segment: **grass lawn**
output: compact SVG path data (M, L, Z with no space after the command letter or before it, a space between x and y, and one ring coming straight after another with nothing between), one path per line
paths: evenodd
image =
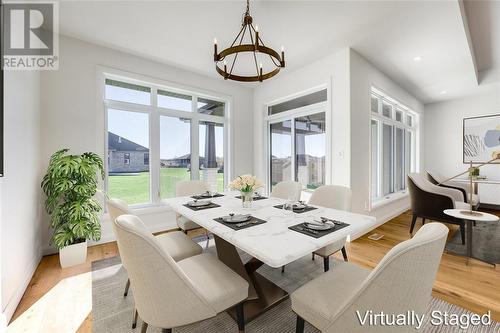
M150 200L149 196L150 190L150 176L148 171L131 175L114 175L108 177L108 193L110 197L123 199L129 204L133 204L148 203ZM175 185L178 181L190 179L190 172L185 168L162 168L160 171L160 182L161 198L169 198L175 196ZM219 173L217 179L217 191L224 191L224 180L223 173Z

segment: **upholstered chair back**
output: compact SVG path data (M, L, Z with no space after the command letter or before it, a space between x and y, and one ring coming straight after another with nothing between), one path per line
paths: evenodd
M137 216L131 215L121 215L115 221L117 237L121 246L120 253L127 263L127 271L134 295L135 305L139 314L140 318L152 326L163 328L177 327L208 318L213 316L217 313L209 303L196 291L187 277L170 256L160 246L155 238Z
M321 186L314 191L311 196L308 203L312 205L316 205L329 208L346 211L351 211L351 196L352 196L350 188L342 186L332 185L325 185Z
M112 229L116 239L117 239L117 244L119 252L121 253L121 245L118 240L117 237L116 227L114 222L119 216L127 214L132 214L131 210L129 209L128 205L124 200L113 198L106 200L107 210L110 218ZM125 269L127 266L123 258L121 258L122 264Z
M427 179L432 183L436 185L445 181L447 179L441 173L434 171L427 171Z
M326 332L348 332L352 333L359 332L414 332L414 327L360 326L356 311L363 317L367 310L375 314L382 312L386 314L406 314L408 310L420 314L425 313L426 309L431 297L432 288L441 258L449 228L440 223L430 223L425 225L417 232L413 238L397 245L388 252L382 260L366 279L361 286L338 314L333 318Z
M273 189L270 195L272 197L288 200L300 201L300 195L301 197L302 187L301 183L293 181L283 181L276 184Z
M210 190L211 189L209 184L203 181L195 180L188 180L186 181L180 181L176 183L176 196L185 196L198 195Z
M111 222L115 221L118 216L126 214L132 214L131 210L129 209L128 204L123 200L114 198L110 198L112 199L107 200L107 209L110 216Z

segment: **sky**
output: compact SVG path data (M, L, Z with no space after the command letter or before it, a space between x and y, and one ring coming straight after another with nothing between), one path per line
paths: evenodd
M160 116L160 159L168 159L178 157L190 153L190 122L172 117ZM148 114L132 112L108 109L108 130L115 134L149 148L149 135ZM111 99L146 105L150 104L150 93L106 85L106 98ZM292 143L290 135L274 133L272 139L272 154L280 158L290 156ZM324 134L306 136L306 154L317 157L325 156L326 146L326 138ZM191 107L191 101L159 95L159 106L190 112ZM223 128L218 126L215 131L216 141L216 157L223 157ZM205 125L199 125L199 155L204 157ZM198 103L199 108L205 103Z

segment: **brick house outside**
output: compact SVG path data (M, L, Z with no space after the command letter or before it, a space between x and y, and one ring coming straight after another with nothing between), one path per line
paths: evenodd
M134 142L108 131L108 163L109 173L128 173L145 172L149 171L149 149Z

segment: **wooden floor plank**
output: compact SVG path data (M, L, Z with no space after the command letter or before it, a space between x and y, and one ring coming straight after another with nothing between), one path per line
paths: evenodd
M475 312L482 313L491 310L492 318L500 322L500 269L473 259L468 266L465 258L444 253L433 289L433 296ZM88 247L87 263L75 267L64 269L60 268L58 255L52 255L43 257L29 284L12 320L16 319L63 279L90 271L93 261L118 255L118 250L115 242ZM350 261L366 268L374 268L387 252L398 243L410 238L409 229L411 218L411 212L405 212L369 233L353 242L347 244L348 255ZM92 332L92 313L80 326L79 332ZM380 241L368 240L369 235L376 232L385 235ZM450 226L450 238L458 230L455 226ZM188 234L192 236L199 235L204 232L199 230ZM420 220L415 228L418 230L421 226ZM500 216L500 212L496 211L494 213ZM335 256L340 259L340 255Z

